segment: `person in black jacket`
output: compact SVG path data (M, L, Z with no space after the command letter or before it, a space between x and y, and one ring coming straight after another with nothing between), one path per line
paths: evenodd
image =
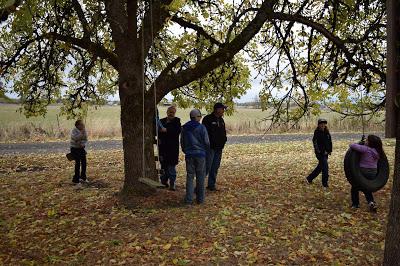
M171 190L176 190L175 184L176 180L176 166L179 160L179 137L181 130L181 125L180 118L175 117L176 111L176 106L170 106L167 110L167 117L160 120L163 127L159 127L159 151L161 167L163 169L163 173L161 177L161 183L167 187Z
M318 160L318 165L307 178L307 182L311 184L314 179L322 172L322 184L325 189L329 188L328 187L329 170L328 167L328 157L332 151L332 143L331 136L327 127L327 120L323 119L318 119L318 126L314 133L313 139L313 143L315 154Z
M210 149L207 153L206 167L207 171L208 179L208 184L207 189L212 191L216 191L216 179L219 167L221 162L222 154L223 149L227 140L225 125L223 117L226 106L221 103L215 103L213 113L208 115L203 118L202 123L206 128L208 133L210 144Z

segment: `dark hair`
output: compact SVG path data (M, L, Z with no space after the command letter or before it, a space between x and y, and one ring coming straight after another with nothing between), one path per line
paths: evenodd
M376 149L381 159L386 158L386 155L383 149L382 141L381 140L378 136L374 135L368 135L367 139L368 141L368 146Z
M324 132L325 132L329 134L330 134L328 127L326 126L324 130ZM319 126L317 126L316 130L319 130ZM318 123L318 125L319 125L319 124Z
M83 124L83 121L80 119L78 119L77 121L76 119L75 126L76 128L79 124Z

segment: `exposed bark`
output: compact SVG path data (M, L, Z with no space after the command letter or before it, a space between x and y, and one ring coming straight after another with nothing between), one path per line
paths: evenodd
M383 265L391 266L395 266L399 265L400 261L400 120L398 117L397 124L397 132L395 152L394 174L393 179L393 185L391 195L390 208L388 217L388 221L385 240L384 261Z
M120 73L120 80L124 80L120 85L121 113L121 124L123 144L124 160L124 171L125 177L122 192L124 196L135 194L145 195L155 190L139 182L139 178L148 177L154 173L155 167L150 162L146 163L146 159L151 158L154 164L154 154L152 151L152 143L150 148L149 126L145 127L143 112L143 79L140 78L138 71L133 71L133 66L131 69L134 77Z
M400 41L400 34L399 30L400 26L399 19L399 13L400 11L399 2L394 0L387 0L387 14L388 18L387 27L387 72L386 95L386 103L385 110L386 108L385 119L385 137L395 137L396 131L396 120L397 122L396 113L395 98L398 91L398 86L400 85L399 76L399 69L400 65L399 61L400 53L398 44Z
M153 44L154 39L160 31L164 26L167 20L171 16L167 9L168 5L173 1L171 0L163 0L165 1L157 0L148 1L149 5L149 11L147 11L145 15L143 24L139 32L140 42L144 44L142 51L147 54Z
M387 0L388 16L388 67L387 71L388 76L386 100L386 136L391 137L396 136L395 158L394 169L393 183L386 235L385 242L384 260L383 265L399 265L400 261L400 119L399 108L395 106L396 95L398 95L400 82L398 77L399 73L399 58L400 54L398 44L400 40L399 35L399 12L400 10L398 1L394 0Z

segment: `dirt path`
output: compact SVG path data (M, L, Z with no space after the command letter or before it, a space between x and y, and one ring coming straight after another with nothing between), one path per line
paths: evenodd
M69 144L68 140L63 142L28 143L0 143L0 155L24 154L37 153L61 153L69 151ZM228 136L228 145L235 144L267 143L272 142L304 141L311 140L313 134L268 134L266 135L257 135L235 136ZM122 148L122 140L96 140L94 141L90 141L86 150L114 150ZM361 133L332 133L332 140L356 140L360 139ZM384 132L376 133L377 135L382 137Z

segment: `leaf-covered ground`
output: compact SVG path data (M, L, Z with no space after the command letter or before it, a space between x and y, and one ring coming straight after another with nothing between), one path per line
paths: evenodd
M379 209L377 214L368 213L364 197L360 194L361 208L357 210L350 209L350 187L345 179L342 167L343 156L347 147L348 142L336 142L334 152L330 160L330 189L327 193L321 189L320 176L313 185L307 185L304 178L316 164L309 141L258 145L231 145L226 147L218 179L220 191L207 193L205 204L186 207L182 204L185 180L184 161L180 163L178 169L178 191L161 190L154 196L140 199L140 206L128 210L118 202L116 195L120 188L123 180L121 151L88 152L89 167L88 172L93 184L78 191L69 183L73 165L65 160L63 154L12 156L0 157L0 264L25 264L29 265L58 264L80 265L84 264L209 265L255 264L294 265L379 265L382 260L386 219L389 205L391 182L383 189L375 194ZM393 165L393 142L385 142L385 148Z

